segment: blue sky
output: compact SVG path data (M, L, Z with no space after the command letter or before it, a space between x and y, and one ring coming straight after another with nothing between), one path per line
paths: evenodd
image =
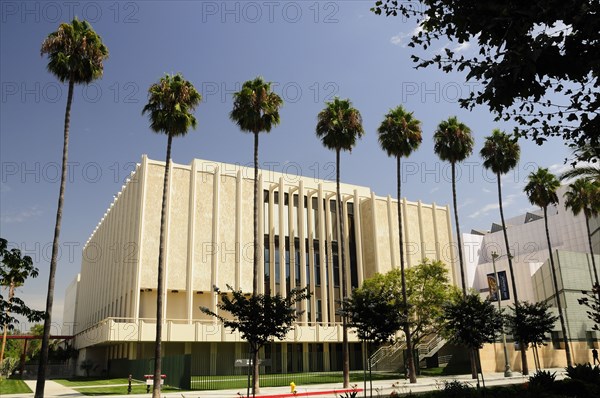
M187 165L194 157L248 165L252 160L252 136L241 133L227 117L232 105L232 94L245 81L260 75L273 82L275 91L286 101L281 111L281 125L260 138L260 162L275 170L325 178L332 174L333 153L323 148L314 133L317 114L334 95L351 99L362 115L366 134L351 153L342 155L342 181L370 187L379 195L395 194L395 163L378 148L376 129L387 111L401 103L422 121L424 141L419 150L404 163L403 194L410 200L451 205L450 165L438 161L433 152L432 135L438 123L453 114L472 128L477 148L462 168L458 186L461 226L466 233L472 228L486 229L499 218L496 202L496 184L493 176L482 169L478 153L485 137L495 128L513 130L510 122L497 123L485 106L471 112L460 108L456 99L469 93L477 82L465 82L463 74L445 74L433 68L415 70L406 44L416 25L414 21L378 16L368 11L375 1L276 1L268 2L214 1L36 2L5 1L1 2L0 50L1 100L0 133L1 180L0 191L0 235L33 257L41 275L21 289L20 295L38 309L44 308L57 196L63 125L67 88L46 71L46 59L39 56L42 39L74 15L89 20L110 50L103 78L87 87L76 87L71 117L70 168L62 226L61 245L53 320L61 321L64 290L80 269L81 249L136 162L145 154L154 159L164 159L166 138L151 132L141 110L147 99L147 88L165 73L182 73L205 97L197 109L198 129L174 141L173 160ZM522 192L527 174L540 165L558 171L570 152L557 138L540 147L529 141L521 141L523 159L515 171L506 177L503 184L507 218L531 208ZM470 54L474 46L439 41L428 50L430 55L447 47Z

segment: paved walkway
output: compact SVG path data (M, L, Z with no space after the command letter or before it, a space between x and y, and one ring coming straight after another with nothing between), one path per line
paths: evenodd
M411 384L406 380L381 380L373 381L373 396L386 396L394 390L401 394L404 393L430 391L442 388L445 381L458 380L469 383L475 388L476 380L471 379L470 375L419 377L416 384ZM238 398L245 396L246 389L233 389L229 390L195 391L162 394L163 397L172 398ZM333 383L329 384L321 384L301 385L296 387L297 396L337 397L343 390L341 383ZM491 386L524 383L528 378L515 371L512 377L504 377L503 373L488 373L484 374L486 386ZM51 398L56 397L83 397L84 395L72 389L49 380L45 387L45 397ZM268 398L286 398L291 396L289 386L283 387L263 387L257 397ZM105 396L113 398L148 397L152 394L142 394L126 395L126 386L124 386L124 394ZM562 379L566 375L563 367L553 369L544 369L556 373L558 379ZM5 395L0 393L0 398L14 398L31 397L33 394L23 394ZM35 381L25 381L34 392L35 388ZM357 382L356 387L362 390L365 384ZM362 391L358 398L364 396ZM365 396L369 396L368 389Z

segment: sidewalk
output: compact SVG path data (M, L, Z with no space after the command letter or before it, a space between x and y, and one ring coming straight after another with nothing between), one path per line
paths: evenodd
M410 384L408 380L381 380L373 381L373 397L388 396L394 389L401 394L406 394L410 392L418 392L431 391L443 388L444 381L458 380L476 386L476 380L471 379L471 375L455 375L451 376L419 377L416 384ZM296 387L297 397L323 397L336 398L345 391L340 383L333 383L329 384L322 384L300 385ZM238 398L246 394L246 389L233 389L229 390L193 391L161 394L163 397L174 398ZM503 373L488 373L484 374L486 387L493 386L523 383L528 380L528 376L522 376L519 372L514 372L512 377L504 377ZM48 379L45 388L45 397L83 397L84 395L70 388L61 385ZM282 398L293 397L288 386L282 387L263 387L257 397L268 398ZM152 394L137 394L125 395L108 395L105 397L117 398L148 397ZM564 368L554 368L552 369L543 369L552 372L556 372L557 380L565 377ZM30 397L34 394L22 394L6 395L0 393L0 398L17 398ZM364 383L353 383L360 392L357 398L364 397ZM36 381L25 381L34 392ZM367 381L367 389L366 396L369 396L369 384Z

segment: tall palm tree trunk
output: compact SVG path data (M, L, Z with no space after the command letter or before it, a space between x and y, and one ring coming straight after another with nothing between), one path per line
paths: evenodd
M586 224L587 231L587 235L590 252L592 261L593 273L594 273L595 283L598 286L600 286L600 283L596 266L593 247L591 238L591 234L589 222L589 216L584 212ZM600 290L598 290L598 295L600 300Z
M3 326L3 334L2 345L0 353L0 364L1 364L4 358L7 337L8 325L6 322ZM8 301L8 309L6 313L7 317L10 315L10 307L12 303L12 300L14 296L15 284L11 281L10 286L9 284Z
M159 257L158 262L157 293L156 331L155 352L154 377L152 398L160 398L162 361L161 362L162 342L163 308L163 300L164 260L166 249L165 239L166 231L166 220L167 202L171 156L172 136L169 132L168 138L164 178L161 214L160 229Z
M499 202L499 208L501 219L506 250L509 268L511 277L511 281L513 292L514 300L516 304L518 301L518 293L516 285L511 252L510 254L510 249L507 231L505 221L503 209L502 195L501 186L500 173L497 173L498 198Z
M406 281L404 259L403 236L403 224L401 208L401 158L397 155L397 205L399 233L400 261L400 265L402 280L402 284L403 310L405 319L404 324L404 331L406 339L407 358L408 374L409 372L410 383L416 383L416 372L412 341L410 330L408 304L407 300Z
M513 268L512 256L510 250L510 248L503 210L501 183L501 177L500 173L497 173L497 182L498 192L499 208L507 256L510 274L515 306L515 311L519 311L521 309L518 305L518 293L515 280L516 280ZM523 342L519 342L520 351L522 363L522 375L528 375L528 368L526 348ZM500 290L496 293L500 295ZM499 281L496 281L499 285ZM518 319L518 314L516 314Z
M451 163L452 185L452 191L454 212L458 247L459 263L461 279L462 286L463 296L466 297L467 291L467 287L465 277L464 264L463 260L462 247L462 239L460 231L458 212L457 202L456 187L456 174L455 163L453 162Z
M451 162L452 189L453 204L457 238L460 271L463 295L465 298L467 294L467 286L465 276L463 257L462 250L462 239L460 231L458 212L456 188L456 173L455 162ZM478 374L476 362L476 355L474 350L470 349L470 356L472 376L473 379L478 378Z
M65 112L64 129L64 138L63 145L61 177L55 227L50 265L48 286L44 326L36 386L35 398L43 398L45 385L46 373L46 369L48 361L48 355L50 332L56 270L57 266L62 217L65 190L66 186L67 172L68 146L70 122L70 114L73 96L74 86L74 81L72 77L69 81L69 85L67 103Z
M545 229L547 240L551 270L553 281L557 304L560 322L563 335L563 339L565 346L565 351L567 363L568 366L572 366L571 353L566 329L558 287L557 279L552 250L548 224L547 217L547 206L542 209L544 213Z
M340 229L339 240L340 244L338 248L339 256L341 260L342 286L342 305L343 307L347 296L346 269L345 262L345 245L344 222L342 208L342 202L340 188L340 149L336 149L336 184L337 204L336 208ZM349 375L349 355L347 318L345 314L342 317L343 336L342 347L343 373L343 387L348 389L350 384Z
M258 158L259 136L259 132L255 130L254 135L254 187L253 210L253 242L254 246L253 263L253 289L252 293L254 298L258 293L258 265L261 253L259 245L258 228L258 199L259 195L258 182ZM259 392L259 352L257 348L252 351L252 382L253 396Z

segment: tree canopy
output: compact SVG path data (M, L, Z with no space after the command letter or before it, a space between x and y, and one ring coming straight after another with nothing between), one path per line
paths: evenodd
M33 266L33 262L30 256L22 256L20 250L15 248L8 250L7 240L0 238L0 286L8 287L12 284L14 286L22 286L28 277L36 278L38 274L38 269ZM5 299L0 292L0 326L9 330L13 330L15 326L19 321L14 315L19 315L25 317L30 322L42 321L45 312L30 309L19 297L13 296Z
M482 348L484 344L494 342L502 327L502 316L490 300L482 300L478 293L471 292L465 296L457 294L452 301L445 305L442 317L443 321L443 331L445 336L451 341L457 344L461 344L473 349L478 349Z
M352 294L347 300L343 308L348 318L349 327L354 328L357 335L362 341L381 342L385 342L393 340L395 333L401 329L404 321L402 300L398 293L390 282L386 275L376 274L375 276L364 281L362 286L353 290Z
M600 3L595 0L541 0L500 2L489 0L480 1L458 0L377 0L372 10L375 14L390 16L402 15L416 20L419 25L408 46L425 50L437 42L443 45L443 51L431 55L413 54L412 58L419 69L433 65L446 72L466 71L466 80L481 83L471 94L460 100L461 106L468 109L483 104L504 120L515 120L518 134L529 137L541 145L548 137L561 136L573 147L600 147L600 89L600 36ZM583 151L576 154L578 160L598 160L597 151ZM475 51L459 51L469 44L476 46Z
M526 301L521 301L511 308L512 312L506 315L507 327L510 332L513 336L515 340L523 344L542 345L545 339L547 341L546 335L552 331L555 323L559 318L555 316L548 310L550 306L547 302L530 303Z
M220 320L224 326L240 332L242 338L246 340L251 346L253 351L257 351L268 342L277 339L284 339L287 333L291 330L296 319L302 312L297 310L296 303L309 298L308 288L291 290L287 297L279 295L270 295L258 294L247 297L241 290L234 290L231 286L227 285L231 295L221 293L219 289L215 289L221 296L221 300L217 305L218 309L227 312L233 316L232 318L225 317L216 313L205 307L200 307L201 311Z

